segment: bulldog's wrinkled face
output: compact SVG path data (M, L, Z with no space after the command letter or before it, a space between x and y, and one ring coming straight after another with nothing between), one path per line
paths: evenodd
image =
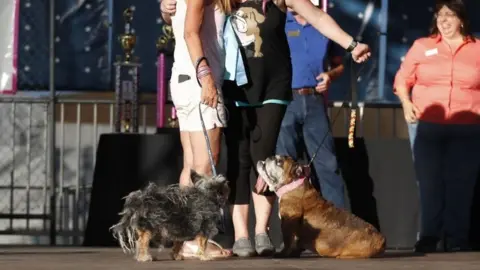
M257 188L257 193L262 193L266 190L266 186L261 184L263 183L267 185L269 190L274 192L281 188L281 187L290 183L294 180L300 177L304 174L302 166L296 162L291 158L287 156L277 155L270 157L263 161L258 161L256 167L260 177L257 181L256 190Z

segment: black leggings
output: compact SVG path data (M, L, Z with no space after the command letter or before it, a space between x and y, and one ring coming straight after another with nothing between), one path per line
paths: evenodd
M227 169L227 179L229 180L231 191L229 200L231 204L249 204L250 200L251 192L254 189L258 174L256 170L256 164L259 160L263 160L275 154L276 145L277 139L285 111L287 106L276 104L267 104L262 107L257 108L245 107L227 106L229 113L229 120L227 128L225 128L225 136L227 147L228 158ZM274 195L273 193L264 195Z

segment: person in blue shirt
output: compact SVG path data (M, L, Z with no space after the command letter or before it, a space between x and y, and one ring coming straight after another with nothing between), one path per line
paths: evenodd
M314 170L316 174L311 176L317 179L323 197L338 207L345 208L344 189L344 182L339 173L334 147L334 143L327 112L326 93L332 81L339 77L343 72L344 67L342 63L343 54L336 45L320 33L301 16L289 10L287 14L287 18L285 30L287 35L290 48L293 73L292 82L293 99L289 105L283 119L277 143L277 154L290 156L296 160L303 141L309 158L313 156L319 145L324 141L313 163Z

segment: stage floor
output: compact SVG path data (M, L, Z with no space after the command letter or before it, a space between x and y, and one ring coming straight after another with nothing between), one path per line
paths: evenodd
M206 262L201 262L196 260L182 261L171 261L166 250L159 254L158 261L147 263L137 263L129 256L122 253L120 249L62 248L24 248L0 247L0 269L5 270L55 270L59 269L72 270L103 270L110 269L114 270L171 269L242 269L247 270L264 269L287 270L292 269L341 270L350 269L381 270L404 269L469 270L480 269L480 253L435 254L423 256L404 252L389 252L381 258L362 260L345 260L327 259L308 256L297 259L268 259L262 258L240 259L235 258L227 260Z

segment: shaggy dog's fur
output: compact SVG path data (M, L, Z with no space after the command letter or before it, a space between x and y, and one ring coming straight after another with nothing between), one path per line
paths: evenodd
M222 218L221 209L226 203L230 191L226 178L221 175L210 177L198 174L192 170L191 175L193 186L180 188L177 184L166 187L159 187L151 182L145 189L130 193L126 198L124 206L119 223L111 227L114 236L119 242L124 252L135 253L136 261L151 261L152 257L148 251L150 240L163 244L167 241L172 241L174 245L171 253L172 259L179 260L184 259L178 254L184 241L195 239L199 246L198 256L203 260L211 259L205 252L208 239L218 234L217 224Z

